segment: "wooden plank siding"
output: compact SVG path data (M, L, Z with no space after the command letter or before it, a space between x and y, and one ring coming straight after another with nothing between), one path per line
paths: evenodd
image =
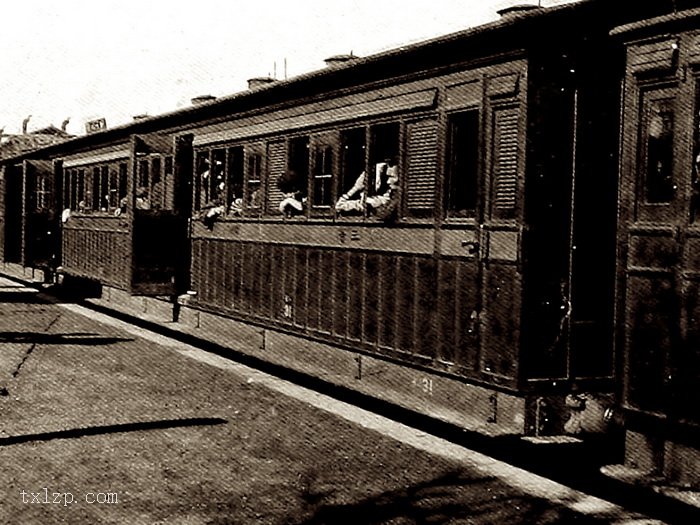
M199 307L233 317L253 321L273 328L278 327L326 341L469 376L482 376L480 365L474 316L477 306L475 284L478 277L472 265L455 259L437 259L430 255L351 251L337 248L274 244L212 238L194 238L193 243L192 283L198 292L197 301ZM502 372L509 372L511 364L497 364ZM512 294L507 293L502 301L513 301ZM511 360L509 354L497 363ZM494 367L489 360L484 366ZM503 312L510 311L504 303Z

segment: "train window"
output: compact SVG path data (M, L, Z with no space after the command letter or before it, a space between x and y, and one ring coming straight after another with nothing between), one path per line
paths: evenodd
M161 158L156 157L151 160L151 188L150 192L151 198L151 207L154 209L163 209L163 204L164 190L161 169Z
M76 183L76 193L77 211L85 211L86 207L85 194L85 172L83 169L79 169L77 174Z
M71 170L66 169L64 172L62 203L62 207L65 209L67 208L71 208Z
M110 204L109 199L109 167L105 165L101 167L100 174L100 200L99 207L100 211L108 211Z
M119 177L118 196L120 207L125 208L124 203L126 202L127 194L128 169L128 165L125 163L120 163L119 168Z
M135 200L135 208L143 210L150 209L150 185L151 181L150 170L150 165L148 160L144 159L139 161L137 174Z
M339 201L336 205L336 209L342 213L350 213L354 212L359 213L362 205L354 206L347 205L355 202L360 203L360 195L358 189L357 181L364 172L366 163L366 131L364 127L347 130L341 133L341 176L339 190L341 196Z
M100 167L94 167L90 175L88 184L90 191L87 196L87 209L95 211L99 210L100 206Z
M109 174L109 185L107 197L107 203L108 209L115 209L119 207L119 201L120 199L118 194L119 188L119 175L117 170L117 166L111 165L107 167Z
M399 150L399 143L400 127L399 123L390 123L386 124L375 125L370 128L371 145L370 158L370 163L373 165L382 162L386 162L397 159Z
M315 153L313 177L312 183L313 185L313 199L312 206L316 208L330 208L333 200L333 169L334 155L333 146L322 144L316 147Z
M227 179L226 183L227 195L226 202L227 210L232 214L237 215L242 212L243 204L244 166L244 150L242 146L228 148L228 155Z
M207 151L197 152L195 164L195 197L194 207L195 211L199 211L203 209L205 205L209 200L209 190L210 168L209 152Z
M656 99L648 98L644 101L642 130L643 136L643 164L644 197L647 203L657 204L668 203L673 199L675 188L673 173L673 141L674 111L672 98L662 98Z
M400 123L388 123L371 126L370 131L371 142L370 155L370 169L367 184L366 214L380 217L384 220L391 220L395 218L398 211L398 191L399 181L398 164L400 133Z
M474 110L455 114L450 116L448 122L447 165L445 184L445 209L447 217L473 217L476 211L478 170L479 134L479 111Z
M149 188L149 164L147 160L143 160L138 163L137 188Z
M44 175L37 175L36 179L35 196L36 200L35 205L35 211L45 211L49 209L50 191L48 178Z
M163 194L163 208L169 210L174 210L174 171L173 156L166 156L164 160L163 177L163 183L164 187Z
M288 147L287 170L278 178L278 188L283 195L279 206L281 211L289 216L302 214L304 208L304 204L307 192L309 177L309 162L310 140L308 136L289 139Z
M210 197L210 203L218 205L222 205L224 200L225 192L225 150L222 149L212 150L212 173L210 179L210 189L209 193Z
M694 159L692 172L691 187L690 212L690 222L696 222L700 220L700 131L700 86L698 84L696 96L696 109L694 127L694 142L693 159Z
M260 209L263 200L262 175L262 155L259 153L252 153L248 155L248 161L247 178L244 197L246 209Z

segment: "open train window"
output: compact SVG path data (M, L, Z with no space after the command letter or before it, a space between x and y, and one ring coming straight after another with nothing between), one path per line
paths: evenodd
M196 154L195 165L195 182L194 211L201 211L209 200L209 190L210 168L209 151L201 151Z
M72 183L71 185L72 175L72 170L67 170L67 168L64 172L63 188L62 203L63 208L72 208L71 193Z
M99 195L100 199L99 204L99 210L104 212L108 211L110 204L109 171L109 167L105 165L100 168L100 191Z
M399 147L400 127L399 123L388 123L386 124L380 124L371 126L370 131L371 142L370 159L370 164L374 165L378 163L392 161L396 162L399 151Z
M447 164L445 184L445 209L447 217L459 218L475 216L477 199L478 163L479 139L479 110L473 110L450 115L448 122Z
M126 199L127 195L128 168L128 166L126 163L119 163L119 176L118 197L120 205Z
M352 195L347 194L352 193L358 179L361 174L365 171L366 159L366 129L363 127L343 131L341 134L341 176L339 189L338 193L344 197L347 196L349 200L354 199L359 199L359 193Z
M100 207L100 167L93 167L91 175L89 178L89 183L90 191L87 197L87 208L93 211L98 211Z
M365 214L386 221L392 221L399 217L399 185L400 177L398 165L400 134L400 124L396 122L382 124L370 126L370 168L367 179L366 202Z
M660 98L649 96L644 99L643 107L642 136L642 164L643 196L646 202L652 204L660 204L669 203L673 199L676 187L674 181L673 171L674 111L673 98L669 97Z
M309 177L309 162L310 140L308 136L291 138L288 143L287 170L279 176L277 184L282 196L279 208L286 216L302 215L304 211L304 203L307 197ZM274 192L270 188L270 195Z
M77 176L75 179L75 197L74 202L78 211L85 211L86 206L85 197L85 172L82 168L77 171Z
M244 171L244 149L241 145L237 147L232 147L228 149L228 161L226 186L227 190L226 206L229 213L234 214L240 214L242 210L243 199Z
M225 182L225 150L221 149L212 150L212 171L209 183L210 188L209 193L209 199L212 204L222 205L224 200Z

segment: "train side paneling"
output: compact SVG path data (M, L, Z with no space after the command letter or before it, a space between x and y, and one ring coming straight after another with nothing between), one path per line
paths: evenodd
M70 211L69 218L63 222L62 239L62 271L69 275L91 279L122 289L129 289L130 284L131 236L131 222L127 214L115 215L116 211L129 193L127 189L128 173L132 158L130 142L102 148L85 153L66 156L63 160L62 202L65 209Z
M290 329L313 337L514 388L518 379L520 289L519 256L521 206L519 199L524 163L523 143L517 139L524 133L527 72L525 61L515 62L353 95L258 118L259 122L241 121L195 133L196 155L214 158L221 150L230 159L240 147L248 160L263 151L268 205L245 209L250 219L220 220L210 229L196 221L192 234L192 285L201 307ZM375 218L357 220L334 215L332 205L362 170L388 155L399 156L405 220L389 225ZM455 201L442 229L431 218L436 194L444 191L435 175L441 168L446 128L470 127L457 136L478 142L481 129L490 137L484 158L476 158L473 144L453 144L474 157L454 153L459 162L489 165L488 177L493 188L486 203ZM294 162L293 147L299 139L304 140L313 183L317 183L317 155L329 145L344 184L331 190L331 199L311 204L305 216L283 221L277 209L282 196L275 182ZM360 167L351 174L342 154L353 147L352 133L364 138ZM458 174L473 178L465 183L477 185L477 170ZM261 130L287 132L260 138ZM208 141L233 139L210 149Z
M700 329L700 266L698 256L700 248L700 183L698 177L700 154L700 12L696 10L637 25L620 33L628 40L620 199L618 286L620 344L624 351L622 403L626 413L627 441L627 465L644 472L662 473L675 482L700 486Z

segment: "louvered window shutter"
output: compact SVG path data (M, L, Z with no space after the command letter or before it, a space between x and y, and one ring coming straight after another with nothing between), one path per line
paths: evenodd
M268 190L267 209L269 213L275 214L279 214L279 205L284 197L278 185L279 178L284 175L287 163L286 152L286 143L283 141L275 141L268 144Z
M512 218L515 213L518 188L518 173L519 169L518 154L518 122L519 112L517 107L494 109L493 154L493 175L492 215L501 218Z
M407 206L410 211L432 210L434 206L437 160L437 121L433 119L427 119L407 124L407 150L408 154L407 169Z

